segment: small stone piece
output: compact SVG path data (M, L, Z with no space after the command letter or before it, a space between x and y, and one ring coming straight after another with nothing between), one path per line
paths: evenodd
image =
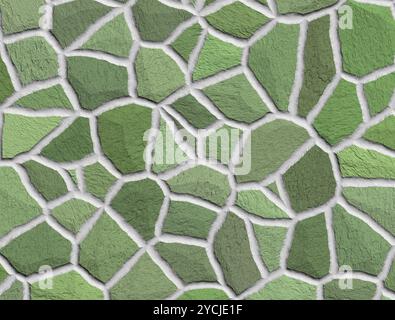
M257 225L254 225L254 231L259 248L261 257L265 265L269 272L273 272L279 268L280 266L281 250L285 244L285 240L287 232L287 228L283 227L269 227Z
M175 292L177 288L168 278L163 272L152 260L148 254L144 254L132 268L127 275L122 278L110 291L111 298L115 300L163 300Z
M67 47L71 44L88 29L89 26L109 12L110 12L111 8L92 0L77 0L65 3L54 6L53 11L53 27L51 31L59 42L63 48Z
M75 271L72 271L67 273L56 276L52 279L52 284L54 286L50 289L44 288L40 288L39 282L36 282L31 285L31 299L34 300L104 300L104 295L102 291L88 283L80 274Z
M14 91L14 87L11 80L9 73L5 64L1 57L0 58L0 81L2 85L1 84L0 91L0 103L2 103L13 94Z
M88 235L82 242L80 245L80 264L91 274L102 282L106 282L111 279L114 274L122 267L129 258L135 254L138 248L134 241L128 236L126 232L121 229L116 222L105 213L104 213L96 223Z
M342 177L355 177L371 179L379 178L386 179L395 179L395 158L385 155L374 150L366 149L355 146L351 146L345 149L344 149L337 154L338 158Z
M201 104L191 95L186 96L181 98L172 104L172 107L186 119L193 126L198 129L204 129L213 124L217 119Z
M163 225L162 232L176 235L180 235L205 239L207 238L212 225L217 217L216 213L203 207L187 202L175 201L171 201L166 218Z
M314 278L321 278L329 273L330 263L330 256L328 244L328 237L324 213L298 222L295 229L291 248L288 255L287 264L288 269L289 269L306 274Z
M14 301L19 300L23 300L24 296L24 290L23 285L20 281L16 280L15 280L9 288L0 295L0 300L9 300Z
M222 71L224 71L241 64L242 52L242 48L237 47L230 43L221 40L209 34L206 38L204 45L201 51L193 73L193 81L197 81L214 75Z
M284 111L288 109L289 100L292 90L294 82L297 62L297 53L299 33L299 25L289 25L278 23L266 36L259 40L251 47L248 61L248 65L257 79L268 92L279 110Z
M104 167L100 163L97 163L87 166L83 169L84 180L87 191L99 199L104 200L111 186L116 182L116 178Z
M265 285L265 287L257 292L249 296L248 299L253 300L316 300L316 296L317 288L313 285L307 283L303 281L286 276L281 276Z
M274 120L252 131L251 136L251 169L248 174L236 176L238 183L247 182L259 182L269 175L273 173L281 167L285 161L289 159L294 152L306 142L309 136L305 129L291 122L284 120Z
M45 0L0 0L0 6L2 22L2 29L5 35L39 28L39 22L42 16L40 9L45 4Z
M71 199L58 206L52 210L52 216L62 225L73 233L77 234L81 228L88 219L92 217L97 208L91 204L82 200L78 199Z
M350 9L345 10L339 9L340 23L343 23L345 27L339 29L339 35L341 47L341 51L344 71L358 77L364 76L378 69L393 65L394 61L395 47L395 21L391 12L390 7L352 1L348 1L344 4ZM352 16L350 18L350 11Z
M325 284L323 293L325 300L361 300L372 300L374 297L377 289L376 284L370 282L357 279L345 280L335 279ZM341 285L342 283L345 287L348 281L352 281L352 288L342 288Z
M393 235L395 236L395 188L375 187L367 187L363 188L353 187L347 187L343 189L343 194L347 201L355 207L366 213Z
M2 154L3 158L10 159L22 153L28 152L46 136L52 132L60 124L63 119L60 117L35 117L4 113L4 120L2 138Z
M160 49L140 48L136 60L135 66L137 77L137 92L139 96L158 103L184 85L185 81L184 75L177 64L173 59Z
M157 0L139 0L133 5L132 9L135 22L140 35L141 39L145 41L162 42L168 38L177 26L188 19L192 16L189 12L171 7L168 6Z
M211 202L219 206L224 206L231 192L227 176L213 169L203 166L196 166L196 167L183 171L176 176L168 180L167 182L172 192L180 194L187 194L198 197Z
M40 267L44 265L48 265L53 268L59 267L69 263L71 252L71 243L54 230L46 223L42 223L14 239L8 244L0 250L0 252L11 264L18 272L26 276L39 272Z
M372 127L367 130L363 137L367 140L376 143L380 144L390 149L395 150L395 143L393 138L395 134L395 116L389 116L382 121L376 125Z
M128 88L128 76L127 69L124 67L112 64L106 61L89 57L77 56L67 57L67 78L77 94L82 108L89 110L93 110L105 103L118 98L126 97L129 95Z
M363 121L362 114L358 98L355 84L350 83L344 80L341 80L333 94L315 120L313 125L318 132L329 144L334 145L340 142L351 135Z
M116 17L107 23L96 32L91 37L81 48L91 50L100 51L121 57L128 57L132 46L132 42L133 42L129 28L125 20L125 16L121 14Z
M78 118L59 135L55 138L42 150L41 155L55 162L69 162L81 160L93 152L93 145L91 137L89 119L85 118Z
M22 164L26 170L29 177L31 183L37 190L47 201L51 201L56 199L68 193L67 187L61 175L55 170L51 168L45 166L35 161L31 160Z
M391 267L387 276L384 283L385 287L394 292L395 292L395 259L392 263Z
M203 91L220 111L229 119L250 124L261 118L270 111L251 85L245 76L246 75L239 75L227 80L226 80L204 89Z
M155 246L155 248L163 259L167 262L174 272L187 284L197 282L216 282L217 278L208 258L205 248L195 246L178 243L160 243Z
M337 184L333 174L331 162L327 153L316 146L311 149L294 165L285 173L283 177L285 188L289 196L292 208L298 213L323 205L329 201L335 194Z
M211 289L194 289L187 291L180 296L179 296L177 300L228 300L229 298L225 292L219 289L213 289L209 288Z
M379 113L389 106L392 96L393 98L395 87L395 73L393 73L382 77L374 81L368 83L364 85L364 93L367 100L370 113L371 117Z
M237 1L229 5L223 7L219 10L205 17L210 25L224 33L228 34L237 38L248 39L259 29L269 21L269 20L266 16Z
M195 48L198 42L200 36L202 32L202 28L199 24L195 24L185 30L171 45L174 50L186 61L188 61L190 56L192 52Z
M339 0L276 0L278 10L280 14L296 13L303 14L307 14L312 12L317 11L335 4Z
M144 141L145 132L151 128L151 109L134 104L113 109L100 115L98 119L98 132L102 148L104 153L122 174L129 174L145 170L144 153L147 141Z
M266 219L288 219L289 217L286 213L266 197L261 191L257 190L245 190L237 193L236 204L239 207L252 214L262 217Z
M237 296L255 284L261 277L260 273L255 263L251 252L250 245L246 228L244 221L233 213L228 213L227 217L221 228L216 235L214 242L214 252L224 273L225 281L236 292Z
M27 38L7 45L7 50L13 63L17 70L20 80L23 85L27 85L35 81L47 80L56 76L58 72L59 65L58 64L57 54L53 48L47 42L44 37L38 36Z
M164 197L162 190L157 183L149 179L139 181L129 182L124 185L112 201L111 204L112 208L118 212L125 220L128 223L147 241L154 237L155 227L162 205Z
M55 108L72 110L73 108L70 102L61 85L56 85L51 87L34 92L23 97L16 102L17 106L28 109L37 110L53 109Z
M307 37L304 52L304 74L303 85L299 95L298 114L303 117L306 117L315 106L332 80L336 72L333 53L329 34L330 24L330 20L329 16L325 16L309 23Z
M0 167L0 222L1 220L0 229L0 237L2 237L16 227L25 224L42 213L42 209L26 190L19 176L15 170L9 167Z
M354 272L364 272L373 275L378 275L381 271L391 246L381 235L374 231L371 227L361 220L347 213L341 206L337 205L333 210L333 223L336 245L337 258L339 266L349 265Z

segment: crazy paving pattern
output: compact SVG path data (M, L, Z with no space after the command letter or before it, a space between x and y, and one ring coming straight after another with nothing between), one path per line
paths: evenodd
M0 46L1 159L0 164L0 299L395 299L395 65L395 1L386 0L89 0L0 0L1 23ZM222 129L236 137L216 155L207 156L205 141ZM240 146L251 140L250 170L240 175L233 170ZM174 143L179 162L160 162L161 134L166 133ZM218 162L222 151L229 152Z

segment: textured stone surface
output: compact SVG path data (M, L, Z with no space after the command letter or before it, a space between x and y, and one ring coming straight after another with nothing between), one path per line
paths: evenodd
M165 299L194 300L299 299L394 299L395 288L394 237L395 124L393 111L395 100L395 25L393 1L329 0L0 0L0 300ZM353 289L341 289L339 284L353 279ZM349 265L354 275L342 275ZM43 289L42 282L53 285L52 289Z
M260 277L259 271L253 259L250 249L248 237L244 221L234 214L232 213L228 213L226 220L217 234L214 243L214 252L222 268L226 282L238 295L258 281Z

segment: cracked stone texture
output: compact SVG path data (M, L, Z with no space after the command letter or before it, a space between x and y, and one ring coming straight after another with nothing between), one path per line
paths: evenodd
M58 1L30 0L0 0L1 29L0 47L0 300L163 299L185 300L272 299L276 300L345 299L395 299L394 215L395 145L393 138L395 131L395 9L393 1L333 0L110 0L78 0ZM54 282L52 289L43 289L37 279ZM343 273L349 266L355 274L344 279ZM353 289L340 287L350 279ZM54 277L44 271L53 268Z

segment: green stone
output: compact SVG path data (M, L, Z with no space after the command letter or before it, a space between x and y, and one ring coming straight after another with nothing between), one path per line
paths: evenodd
M185 292L180 296L179 296L177 300L228 300L229 298L225 292L219 289L193 289Z
M99 116L98 121L98 132L102 148L104 153L122 174L128 174L145 170L144 153L147 141L144 140L146 131L150 129L151 125L151 109L137 105L132 104L114 109L106 112Z
M90 155L93 151L93 146L90 129L89 119L85 118L78 118L59 135L55 138L42 150L41 155L55 162L68 162L80 160Z
M237 192L236 205L249 213L262 217L266 219L288 219L289 217L286 212L281 209L266 197L261 191L257 190L247 190Z
M395 133L395 116L389 116L379 123L368 129L365 133L363 137L367 140L376 143L380 144L390 149L395 150L395 143L393 138Z
M329 144L334 145L340 142L351 135L363 121L362 116L362 112L360 107L355 84L350 83L344 80L341 80L333 94L327 102L313 123L320 136L324 138Z
M207 238L212 225L217 217L215 212L192 203L179 201L171 201L169 207L167 215L161 232L172 234L199 238L203 239Z
M389 104L394 93L395 87L395 73L393 73L382 77L374 81L368 83L364 85L364 93L367 100L369 109L371 116L373 116L379 113L389 106Z
M253 294L247 297L250 300L316 300L317 288L313 285L307 283L298 279L295 279L284 275L266 284L264 288Z
M329 16L325 16L309 23L306 42L304 52L304 73L303 84L300 92L298 106L298 114L305 118L316 105L323 94L325 90L332 80L336 72L333 53L329 34L330 24L330 20Z
M277 24L266 36L259 40L250 48L248 65L261 85L265 88L279 110L284 111L288 109L289 100L292 90L294 82L297 62L297 52L299 33L299 26L295 25Z
M0 218L1 222L0 227L0 236L3 236L16 227L25 224L42 213L42 209L26 190L19 176L15 170L9 167L0 167Z
M265 16L245 5L239 2L235 2L231 4L223 7L219 10L205 17L210 25L222 32L238 38L246 39L250 38L253 34L270 20Z
M198 60L193 73L193 80L196 81L204 79L226 70L230 69L241 64L242 52L242 48L237 47L230 43L221 40L211 35L207 35L204 45L199 55Z
M395 292L395 259L392 263L391 267L387 276L384 282L385 287Z
M94 213L97 209L96 207L89 203L80 199L71 199L58 206L52 210L52 215L60 224L73 233L77 234L81 228Z
M370 73L378 69L393 65L394 61L395 47L395 21L389 7L356 2L357 1L348 1L344 4L350 7L352 16L350 16L350 9L343 12L339 12L340 22L348 26L352 17L352 28L344 27L339 29L339 35L341 46L341 51L344 71L356 76L361 77Z
M334 177L330 160L328 154L319 148L316 146L311 149L294 165L283 175L284 185L290 199L292 208L298 213L324 205L326 203L335 196L336 186L336 181Z
M46 223L42 223L14 239L0 250L0 252L11 264L18 272L26 276L39 272L40 268L45 265L54 268L65 265L70 262L71 247L71 243L53 229Z
M94 50L95 51L100 51L117 56L122 57L128 57L132 46L133 41L130 32L129 28L125 20L125 16L121 14L116 17L107 23L96 32L91 37L82 47L82 49Z
M111 298L115 300L163 300L175 292L177 288L168 278L163 272L152 260L148 254L144 254L132 268L130 272L119 281L110 291Z
M64 48L72 44L75 40L85 32L91 24L95 22L100 18L110 12L111 8L92 0L77 0L65 3L54 6L53 11L53 27L51 31L60 44Z
M104 167L100 163L96 163L91 165L87 166L83 169L83 175L86 188L87 192L102 200L104 200L111 186L116 182L116 178Z
M343 194L347 201L352 205L367 214L383 227L385 229L395 236L395 188L373 187L360 188L356 187L347 187L343 189Z
M58 127L63 119L60 117L36 117L5 113L4 116L2 139L2 154L3 158L11 159L18 155L29 151L57 127Z
M5 34L10 34L39 28L39 22L41 18L43 13L40 9L45 3L45 0L0 0L0 7L2 22L2 29Z
M47 80L56 76L58 72L59 65L58 64L57 54L44 38L36 35L35 37L27 38L11 44L7 45L7 50L13 63L15 66L20 80L23 85L27 85L35 81Z
M161 42L167 39L178 25L190 18L191 14L186 11L170 7L157 0L138 0L132 8L135 23L140 35L141 39L146 41Z
M294 152L306 142L309 136L305 129L291 122L284 120L274 120L252 131L251 136L251 169L249 173L244 175L240 175L236 177L238 182L258 182L279 169L285 161L289 159Z
M193 168L185 170L167 181L168 184L172 192L179 194L187 194L198 197L211 202L219 206L224 206L231 192L227 176L226 176L215 170L204 166L197 166Z
M88 283L80 274L74 271L72 271L67 273L56 276L52 279L52 289L40 288L40 284L36 282L31 285L31 299L34 300L104 300L104 295L102 291Z
M251 251L246 227L244 221L233 213L228 213L227 218L216 235L214 242L214 253L223 271L226 283L234 290L236 294L240 294L255 284L261 277L260 273L253 259Z
M37 190L47 201L51 201L56 199L68 193L67 187L61 175L55 170L51 168L45 166L40 163L31 160L24 163L23 162L23 166L27 172L31 183Z
M194 24L181 33L177 38L171 45L172 48L186 61L188 61L192 52L197 44L200 36L202 32L202 27L198 24Z
M6 66L1 57L0 58L0 83L1 81L2 85L0 88L0 103L2 103L13 94L14 90L14 88L8 71Z
M336 279L325 284L323 293L325 300L371 300L374 298L377 288L375 283L370 282L357 279L352 279L344 280ZM347 281L352 281L352 288L342 288L341 285L347 286ZM340 282L345 282L344 284Z
M172 107L189 122L193 126L198 129L204 129L213 124L217 119L202 105L191 95L186 96L181 98L172 104Z
M121 229L116 222L105 213L104 213L96 223L88 235L82 242L80 245L80 249L79 264L83 267L96 278L103 282L106 282L111 279L116 272L135 254L138 248L134 241L128 236L126 232Z
M106 103L112 100L128 96L128 76L127 69L121 66L115 65L106 61L89 57L77 56L67 57L67 78L77 95L82 108L89 110L93 110Z
M391 157L373 150L361 148L357 146L351 146L337 153L337 155L339 162L341 174L344 177L355 177L371 179L379 178L388 179L395 179L395 159Z
M312 12L317 11L335 4L339 0L276 0L278 10L280 14L296 13L303 14L307 14Z
M269 272L272 272L280 268L280 264L281 252L284 245L287 232L287 228L283 227L269 227L257 225L253 225L255 235L260 251L260 255L265 265Z
M0 295L0 300L9 300L13 301L18 300L23 300L24 295L23 290L24 292L23 284L19 281L15 280L9 288Z
M41 110L57 108L62 109L67 109L72 110L73 108L70 102L61 85L56 85L51 87L34 92L23 97L16 101L16 105L23 108L35 110Z
M329 273L330 263L330 256L328 244L328 236L326 227L325 216L323 213L318 215L298 222L295 229L292 242L287 261L287 267L292 270L306 274L314 278L321 278Z
M335 237L337 257L339 266L350 266L354 272L364 272L373 275L378 275L381 271L388 253L391 247L389 243L379 234L363 221L347 213L341 206L337 205L333 210L333 225Z
M140 48L136 60L135 66L137 77L137 92L140 97L146 98L155 102L159 102L183 86L185 82L184 75L177 64L173 59L160 49Z
M161 209L164 197L163 192L157 183L149 179L125 183L111 203L112 208L118 212L125 220L128 223L147 241L154 237L155 233L155 225Z
M208 258L205 248L189 245L178 243L160 243L155 246L155 248L163 259L167 262L174 272L187 284L197 282L216 282L217 278Z
M203 91L220 111L229 119L250 124L263 117L269 111L267 107L244 75L239 75L227 80L226 80L204 89Z

